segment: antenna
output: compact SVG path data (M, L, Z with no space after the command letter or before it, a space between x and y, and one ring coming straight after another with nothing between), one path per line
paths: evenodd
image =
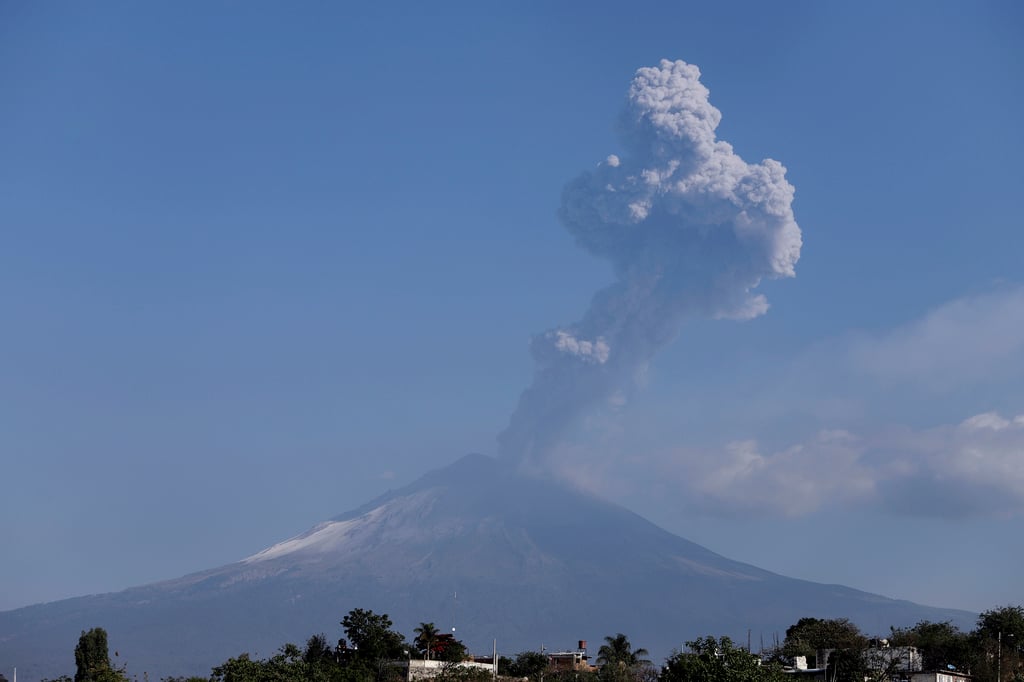
M456 622L457 596L457 591L453 591L453 596L452 619L452 626L451 630L453 637L456 630L455 624Z

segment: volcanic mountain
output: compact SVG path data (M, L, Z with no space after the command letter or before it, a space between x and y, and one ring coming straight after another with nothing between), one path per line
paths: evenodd
M788 578L726 558L664 530L621 507L554 481L519 474L483 455L470 455L409 485L238 562L177 579L107 594L69 599L0 613L0 668L17 666L24 681L73 672L73 649L81 630L102 625L130 673L156 679L167 675L208 674L211 667L245 651L264 658L286 642L302 643L312 634L324 632L330 640L342 636L339 620L353 607L389 614L398 630L409 636L420 621L434 621L442 630L453 626L471 651L489 651L495 638L500 652L511 654L525 649L574 647L577 639L597 640L621 631L659 660L687 639L706 634L770 638L803 616L848 617L869 633L887 633L890 625L910 625L922 619L972 625L973 613L917 605L847 588Z

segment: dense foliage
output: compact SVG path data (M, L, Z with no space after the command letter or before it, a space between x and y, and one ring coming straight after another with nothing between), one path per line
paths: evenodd
M890 645L895 646L914 646L922 653L924 669L947 669L966 670L970 669L973 656L973 647L968 634L962 632L949 622L936 622L923 621L910 628L891 628Z
M536 651L523 651L516 655L514 660L507 659L499 660L499 667L503 674L511 677L522 678L527 678L532 681L539 680L546 671L549 664L549 659L544 653Z
M598 651L597 662L600 667L598 675L600 682L636 682L656 675L649 660L645 658L649 652L643 648L633 648L627 636L622 633L618 633L614 636L605 636L605 642Z
M832 649L838 650L863 649L867 643L867 639L854 624L845 618L835 619L801 618L798 622L787 629L785 640L782 647L782 652L785 657L805 656L812 660L817 651Z
M78 643L75 649L76 673L73 682L121 682L127 679L122 670L115 669L110 663L107 632L102 628L97 627L81 633Z
M787 677L782 668L801 655L811 664L825 665L829 682L889 682L900 677L894 668L870 664L869 640L850 620L806 617L788 628L782 645L759 656L735 644L727 637L706 636L686 643L687 650L673 653L659 670L646 658L648 651L633 645L624 633L605 637L596 657L597 668L556 669L545 652L529 651L498 659L501 678L542 682L781 682ZM469 658L464 645L450 634L440 633L433 623L421 622L411 645L395 630L389 616L357 608L349 612L340 622L345 634L333 647L322 633L311 636L302 647L287 642L271 657L260 661L242 653L213 668L209 678L165 678L162 682L400 682L406 678L406 665L414 658L442 662L432 679L436 682L489 682L493 676L488 670L458 665ZM922 621L909 628L891 628L888 647L916 647L927 670L971 672L975 682L1024 682L1024 606L1006 606L981 613L975 630L966 634L950 623ZM127 670L111 665L106 632L100 627L82 633L75 649L76 673L74 679L66 675L48 682L129 682Z
M775 663L763 663L760 657L734 645L728 637L704 637L687 643L688 651L677 653L669 657L661 673L660 682L782 682L784 677L781 664Z

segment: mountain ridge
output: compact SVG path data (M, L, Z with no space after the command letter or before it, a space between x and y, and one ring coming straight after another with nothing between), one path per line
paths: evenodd
M494 637L505 654L542 645L563 646L621 631L659 657L688 639L705 634L743 636L747 630L772 635L804 616L848 617L870 633L886 633L890 625L911 625L920 620L951 620L969 628L975 614L918 605L848 588L793 579L728 558L667 531L616 504L554 480L527 475L484 455L470 455L237 562L168 580L101 595L79 597L0 613L0 664L17 664L26 681L68 672L70 664L48 664L54 652L70 657L80 630L103 625L133 672L154 675L208 674L210 667L244 651L265 656L287 641L300 642L319 631L338 638L340 617L354 607L390 614L398 630L408 634L420 621L434 621L443 629L453 627L471 649L488 649Z

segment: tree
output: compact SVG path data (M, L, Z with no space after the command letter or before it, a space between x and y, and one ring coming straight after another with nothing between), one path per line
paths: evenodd
M531 680L538 680L545 672L549 666L549 659L545 654L535 651L524 651L517 654L514 660L501 669L502 674L506 676L520 678L528 678Z
M677 653L667 659L660 678L660 682L782 682L784 675L779 664L762 664L758 657L737 646L727 637L716 638L709 636L686 643L690 651Z
M1004 638L1018 640L1018 644L1024 637L1024 606L1016 606L1008 605L983 612L978 616L976 632L984 637L995 639L1000 632Z
M371 611L356 608L349 612L341 622L348 638L356 652L355 658L376 664L378 661L400 659L405 657L404 651L408 648L402 635L392 630L392 622L387 614L376 614Z
M212 668L211 679L215 682L257 682L268 679L265 669L265 664L261 661L255 661L251 659L248 653L243 653L238 656L231 658L219 666Z
M82 632L75 650L76 672L73 682L127 682L127 677L122 671L112 667L109 659L108 640L107 633L102 627L97 627Z
M334 679L333 670L307 661L303 650L293 643L286 643L272 656L266 660L252 660L246 652L212 669L211 680L215 682L290 682L294 680L302 680L310 682L329 682Z
M87 631L82 631L75 650L76 672L73 682L92 682L98 679L98 676L110 668L107 632L102 628L94 628Z
M857 647L837 648L829 657L826 669L826 679L832 682L864 682L868 677L867 666L863 654L863 648Z
M553 671L544 674L543 678L544 682L601 682L597 673L583 669L561 669ZM634 682L657 682L658 677L656 669L652 666L648 666L643 669L643 674L638 676ZM648 672L653 673L653 676L647 676Z
M646 649L640 648L634 650L626 635L618 633L614 636L605 636L605 643L599 648L597 662L602 665L615 664L623 664L629 667L642 664L649 664L651 661L641 658L650 654Z
M308 638L303 654L303 660L312 665L325 665L335 663L335 652L328 643L325 635L321 633L312 636Z
M465 660L469 657L465 645L452 634L440 634L436 645L435 646L436 658L441 661L452 663L457 663Z
M834 619L823 619L804 617L787 629L781 653L788 658L799 656L815 657L819 650L843 650L850 649L863 650L866 646L867 641L858 628L846 618Z
M428 660L433 657L434 650L438 640L439 632L436 626L433 622L427 623L421 622L419 626L414 629L416 635L414 642L417 650L424 655L424 658Z
M1006 682L1024 680L1024 658L1020 655L1024 644L1024 606L1016 606L1008 605L983 612L979 616L976 630L971 634L970 638L978 654L972 672L978 682Z
M650 661L645 658L648 654L648 650L641 648L633 649L626 635L618 633L614 636L605 636L605 643L598 650L597 663L602 666L598 676L604 682L625 682L635 680L643 676L643 669L651 666Z
M958 670L966 671L972 668L973 653L969 637L949 621L933 622L925 620L910 628L891 628L890 644L897 647L908 646L916 647L921 653L924 670L944 670L951 666Z

